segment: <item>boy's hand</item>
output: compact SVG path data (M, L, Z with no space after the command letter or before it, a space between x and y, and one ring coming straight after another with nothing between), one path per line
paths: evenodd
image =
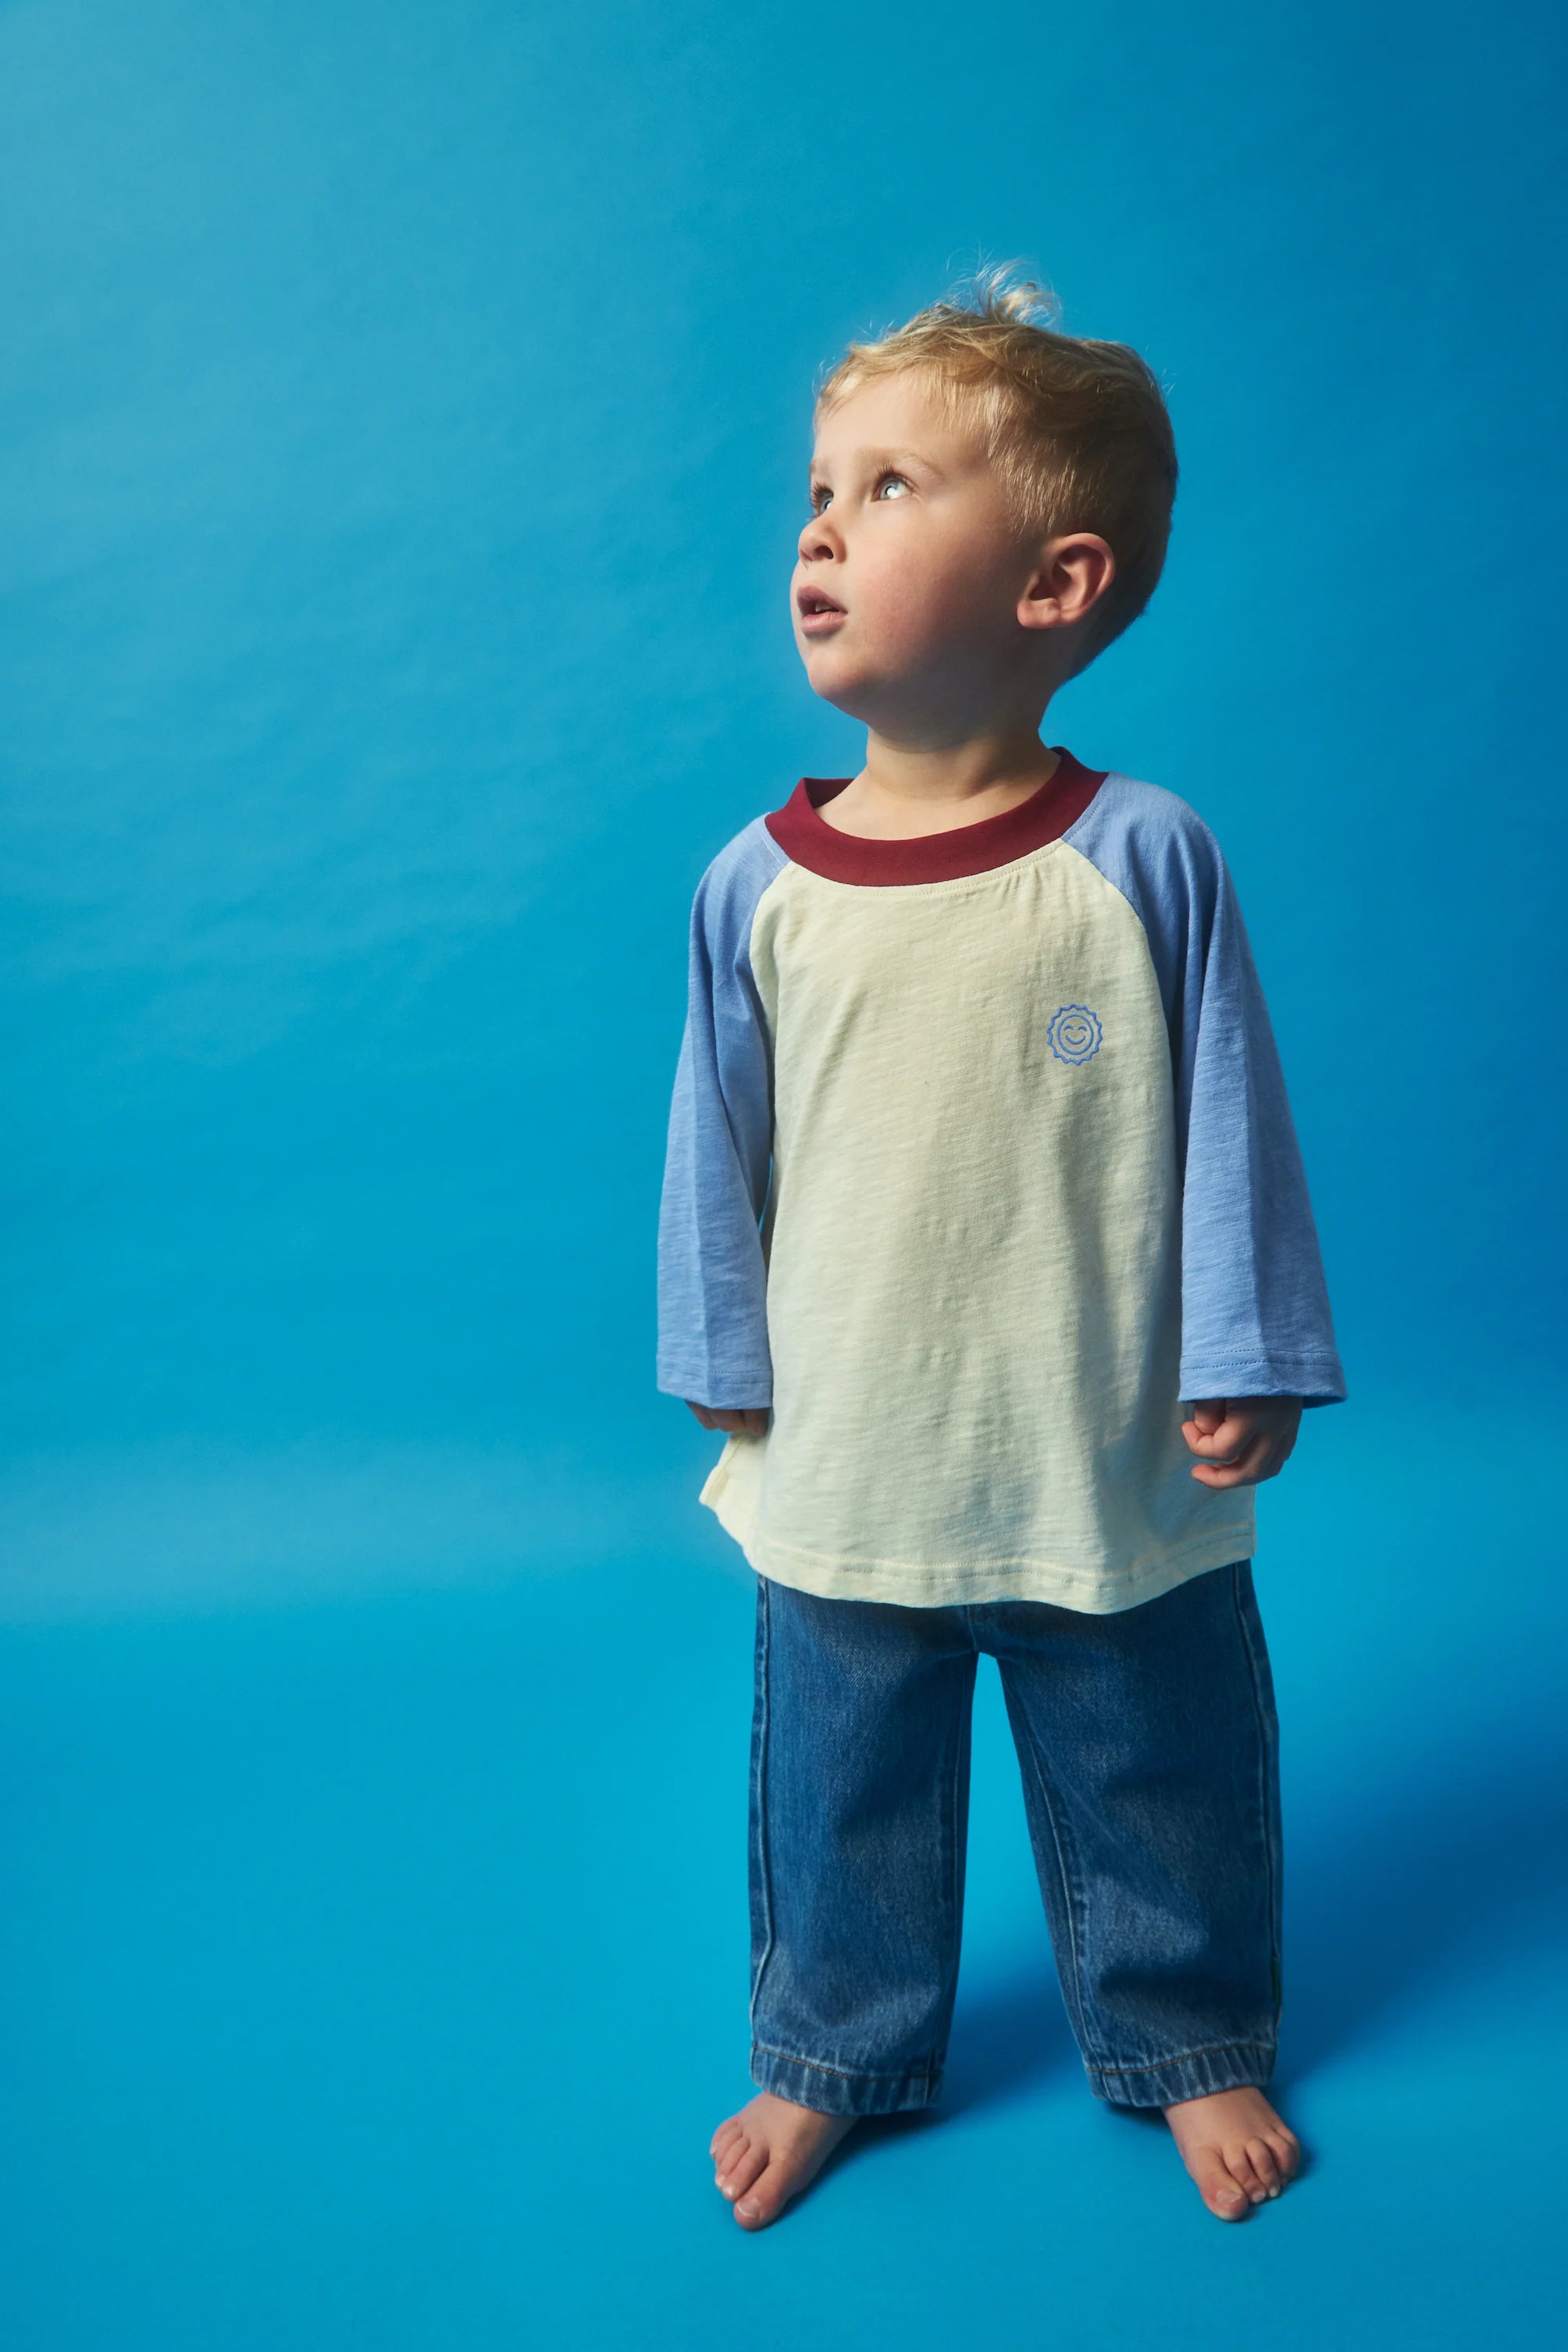
M1279 1473L1293 1449L1303 1408L1301 1398L1267 1396L1193 1402L1191 1418L1183 1423L1183 1434L1191 1451L1202 1457L1190 1473L1195 1480L1215 1489L1256 1484Z
M730 1433L739 1433L763 1434L766 1433L771 1408L749 1408L742 1409L710 1408L687 1400L689 1408L704 1428Z

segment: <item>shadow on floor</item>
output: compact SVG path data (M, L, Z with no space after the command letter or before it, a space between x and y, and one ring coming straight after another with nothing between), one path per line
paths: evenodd
M1372 2037L1404 2006L1491 1965L1501 1950L1512 1957L1559 1939L1568 1889L1568 1742L1562 1721L1523 1719L1495 1735L1485 1749L1439 1755L1420 1785L1376 1790L1355 1820L1308 1822L1287 1845L1284 2028L1281 2080L1292 2080Z
M961 1990L943 2086L941 2112L950 2116L1015 2097L1046 2076L1066 2071L1081 2075L1081 2065L1047 1949L1037 1962L1020 1966L1013 1976L990 1979L966 1999ZM1047 1935L1041 1920L1037 1930L1043 1947Z
M1516 1724L1483 1750L1441 1756L1420 1785L1376 1791L1355 1818L1286 1823L1286 2005L1279 2084L1287 2086L1369 2037L1407 2003L1464 1977L1505 1946L1512 1956L1559 1937L1568 1892L1568 1741L1556 1721ZM959 1998L941 2112L949 2116L1016 2096L1047 2075L1081 2066L1047 1957Z

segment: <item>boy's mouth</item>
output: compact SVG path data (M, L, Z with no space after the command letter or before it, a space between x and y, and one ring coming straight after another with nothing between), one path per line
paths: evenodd
M807 635L828 635L847 617L845 608L833 598L821 591L807 587L797 591L795 599L801 631Z

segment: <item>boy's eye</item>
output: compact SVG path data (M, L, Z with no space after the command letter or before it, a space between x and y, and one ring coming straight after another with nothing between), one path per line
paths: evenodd
M889 469L878 477L872 490L872 499L884 501L912 495L912 486L907 478ZM810 509L813 515L821 515L832 502L834 493L826 484L814 484L809 494Z

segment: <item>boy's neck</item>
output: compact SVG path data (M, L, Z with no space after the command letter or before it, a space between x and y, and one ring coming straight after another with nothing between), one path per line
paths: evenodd
M819 814L834 828L867 838L902 839L944 832L1007 813L1040 789L1060 762L1032 730L1005 732L943 746L903 745L869 732L865 766L846 789L823 804Z

